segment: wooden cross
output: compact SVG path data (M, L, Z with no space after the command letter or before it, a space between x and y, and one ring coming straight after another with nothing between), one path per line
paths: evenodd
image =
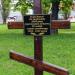
M43 71L45 71L58 75L68 75L69 74L68 71L69 70L63 69L52 64L48 64L43 62L43 54L42 45L43 41L42 40L42 36L41 35L37 35L36 36L37 32L34 32L34 29L33 31L35 35L34 38L34 59L24 56L20 54L14 52L10 52L10 58L15 60L29 65L34 67L35 71L35 73L33 74L38 75L43 75ZM50 28L55 29L66 29L70 28L70 22L66 20L54 20L50 21L51 26L50 27ZM25 29L26 28L27 30L26 25L27 27L26 21L23 23L22 22L18 23L20 22L8 22L8 28L11 29ZM42 14L41 4L41 0L34 0L34 14L38 14ZM24 20L26 20L30 22L30 24L31 24L32 21L35 21L33 20L31 20L31 22L29 20L30 16L26 17L29 18ZM43 22L46 20L39 20L38 18L38 21L43 21L41 22L42 24L42 26L45 26L43 24L46 24ZM29 27L28 25L28 29L30 27L33 29L38 28L39 29L38 27L32 28L34 26L31 25ZM42 16L44 18L44 16L41 15L41 16L38 15L40 18ZM46 23L47 24L49 24L49 22ZM32 14L31 17L33 17ZM37 15L35 16L36 18ZM23 24L25 23L25 25ZM34 23L36 22L33 22ZM30 33L29 34L30 36Z

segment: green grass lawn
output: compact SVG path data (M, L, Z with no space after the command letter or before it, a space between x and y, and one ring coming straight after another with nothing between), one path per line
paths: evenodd
M8 30L7 26L3 25L0 25L0 75L34 75L34 68L31 67L27 65L20 63L17 62L12 60L9 58L9 54L10 50L14 50L15 51L23 54L27 56L34 57L34 45L33 36L29 36L23 35L23 30L10 30L10 29ZM65 30L59 30L59 34L58 35L44 36L43 39L43 58L44 56L43 60L46 62L54 64L68 69L70 74L71 75L75 75L75 24L72 24L71 27L71 29ZM44 75L54 75L52 74L45 72L44 71Z

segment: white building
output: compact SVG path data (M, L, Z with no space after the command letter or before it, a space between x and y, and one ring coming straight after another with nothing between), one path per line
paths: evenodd
M23 18L21 12L19 11L14 11L14 7L18 1L19 0L11 0L10 7L11 7L8 18L7 19L7 23L9 21L22 22L23 22Z

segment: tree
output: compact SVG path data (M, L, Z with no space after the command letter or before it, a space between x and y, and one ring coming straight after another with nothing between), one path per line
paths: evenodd
M51 9L51 0L42 0L42 11L44 14L48 14L48 13Z
M53 20L57 20L58 19L58 15L59 9L60 0L53 0L51 1L52 3L52 18Z
M51 2L52 4L52 17L53 19L57 19L58 18L58 14L59 10L61 10L62 10L65 15L63 16L66 18L67 18L71 10L70 11L72 4L73 0L42 0L43 6L43 11L44 13L48 13L49 9L51 9ZM59 8L60 8L60 9L59 9Z
M32 8L33 4L32 5L32 0L31 2L27 0L19 0L17 4L15 6L15 10L17 10L21 11L22 15L25 15L29 8Z
M12 0L1 0L2 7L2 11L3 23L6 23L6 19L9 13L10 7L10 1Z
M52 13L51 17L52 15L51 19L53 20L57 20L58 19L58 15L59 9L60 0L51 0L52 4ZM58 33L58 30L56 29L51 29L50 33L51 31L51 35L52 34Z
M33 9L33 4L34 4L32 0L18 0L20 1L16 4L15 8L16 10L20 10L23 15L25 15L28 9L31 8ZM42 10L44 14L47 14L49 12L50 6L50 0L42 0L42 2L43 10Z
M60 5L60 10L62 10L64 14L64 18L67 19L70 13L72 4L73 2L73 0L61 0Z

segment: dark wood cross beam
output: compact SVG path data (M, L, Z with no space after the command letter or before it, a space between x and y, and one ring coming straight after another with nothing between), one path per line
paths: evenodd
M68 70L61 67L55 66L57 65L49 64L48 64L44 62L34 59L30 58L18 53L11 51L10 54L10 58L12 59L20 62L28 65L36 68L37 69L39 69L41 71L45 71L49 72L53 74L60 75L69 75Z
M8 22L7 25L8 25L8 29L23 29L24 27L24 23L22 22Z
M51 23L51 28L54 29L69 29L70 27L70 21L66 20L52 20ZM8 29L24 29L24 23L22 22L8 22Z

